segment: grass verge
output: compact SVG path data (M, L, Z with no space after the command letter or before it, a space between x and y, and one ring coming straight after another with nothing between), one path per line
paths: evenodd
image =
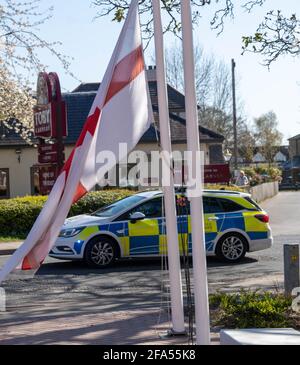
M13 242L17 242L21 241L19 242L25 241L23 240L27 237L16 236L18 237L14 236L0 236L0 244L3 243Z

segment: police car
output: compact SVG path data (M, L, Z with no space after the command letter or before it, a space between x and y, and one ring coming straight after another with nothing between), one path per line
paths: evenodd
M81 215L67 219L53 248L50 252L50 256L58 259L83 260L90 266L104 268L112 264L120 258L154 256L166 254L167 250L166 232L163 201L163 195L161 191L146 191L130 196L106 206L91 214ZM231 262L238 262L249 252L263 250L271 247L273 241L269 223L269 216L252 200L250 195L245 193L220 190L216 191L206 190L203 196L203 205L205 221L205 240L207 256L215 255L224 261ZM190 254L192 248L189 203L184 194L176 194L177 218L180 250L180 254Z

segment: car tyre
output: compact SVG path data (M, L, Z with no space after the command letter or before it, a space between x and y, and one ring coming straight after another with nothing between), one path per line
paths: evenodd
M247 242L245 238L241 235L236 233L231 233L222 237L218 242L216 249L216 255L221 261L226 262L235 263L240 261L244 258L247 251Z
M102 269L102 268L106 268L112 266L115 262L119 255L119 252L117 244L112 238L105 236L100 236L94 238L87 243L85 250L84 260L90 267Z

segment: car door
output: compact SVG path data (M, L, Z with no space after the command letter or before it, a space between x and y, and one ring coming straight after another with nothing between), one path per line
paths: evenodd
M217 198L211 197L203 197L204 220L205 228L205 234L206 252L212 252L214 249L215 240L218 234L222 228L225 216L223 209Z
M162 221L162 197L157 197L140 204L127 212L120 218L127 222L127 230L126 235L128 236L129 252L129 256L158 255L160 252L160 236ZM144 219L134 221L130 219L133 213L138 213L136 212L142 213L146 216Z

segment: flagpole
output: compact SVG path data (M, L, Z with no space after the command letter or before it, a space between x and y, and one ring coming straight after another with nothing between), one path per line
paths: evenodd
M171 159L172 153L170 132L169 119L169 112L166 82L165 66L163 42L163 35L160 4L160 0L152 0L153 8L154 28L155 50L156 54L157 76L157 84L159 111L160 135L161 145L163 153L166 152L163 157L167 167L163 172L167 171L168 176L163 176L163 179L169 180L169 184L163 184L164 199L166 222L166 226L168 253L171 304L172 318L172 330L173 334L184 334L185 332L183 301L181 280L180 261L177 223L175 199L174 184L174 177L171 168Z
M202 188L202 177L200 172L200 178L196 182L196 187L198 194L191 195L190 200L192 239L193 269L196 329L196 339L198 345L210 345L209 309L206 258L203 209ZM185 91L186 115L187 141L187 147L191 154L194 160L188 167L189 182L196 176L195 172L196 168L196 154L200 153L199 130L197 112L197 107L195 83L195 70L192 23L191 8L190 1L181 0L181 13L182 23L184 67Z

